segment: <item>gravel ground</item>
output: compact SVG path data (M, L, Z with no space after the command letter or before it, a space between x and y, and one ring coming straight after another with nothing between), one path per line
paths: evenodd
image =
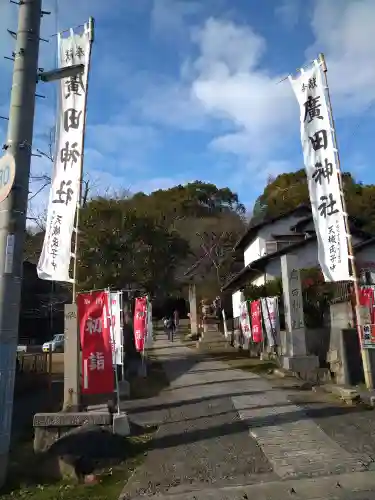
M195 377L203 376L200 370L204 373L204 366L198 357L193 355L183 358L169 359L165 364L166 373L172 382L171 388L163 392L159 398L154 398L147 410L146 402L139 402L141 411L138 415L135 408L129 412L135 421L142 419L146 424L145 413L149 415L152 423L156 423L158 417L162 421L143 465L135 473L124 489L122 499L129 499L139 495L152 495L158 493L174 493L213 486L219 487L225 485L250 483L262 480L269 480L275 478L270 464L256 442L249 434L248 427L240 419L228 394L213 394L206 396L211 385L190 384L190 389L194 394L184 392L183 384L179 384L179 377L193 367L196 373Z
M273 470L270 462L249 432L249 428L254 428L254 419L257 413L266 411L273 399L272 387L282 392L290 403L297 405L303 411L295 416L283 408L291 423L302 418L300 428L306 416L318 425L327 436L327 440L316 444L334 446L329 437L335 442L354 458L362 461L366 470L374 470L372 466L375 459L375 424L374 413L362 407L348 407L325 393L299 390L294 380L278 380L267 377L268 383L264 379L248 380L249 375L240 370L234 370L225 364L215 362L193 350L182 350L177 344L175 349L158 342L155 352L163 363L171 385L158 396L148 400L130 402L127 409L135 422L158 424L159 428L144 463L134 474L124 489L121 498L126 499L157 494L182 494L202 490L240 485L274 481L280 479ZM241 419L232 402L244 399L250 400L251 419ZM271 422L263 417L261 430ZM259 398L259 407L251 407ZM285 425L279 417L280 430ZM283 437L285 449L289 446Z
M310 392L306 393L292 392L288 393L288 398L295 403L304 408L308 416L315 421L328 436L339 444L345 450L360 457L366 463L371 465L371 469L375 464L375 413L373 409L369 409L362 405L358 406L350 407L334 398L321 392L317 393Z

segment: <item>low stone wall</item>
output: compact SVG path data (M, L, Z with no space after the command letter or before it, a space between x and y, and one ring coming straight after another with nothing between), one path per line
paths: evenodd
M86 446L87 446L85 437L87 433L100 432L100 428L106 428L111 432L113 422L113 418L112 414L108 412L50 413L44 413L36 414L33 421L34 431L34 449L36 457L44 471L46 476L52 479L59 479L66 478L78 480L85 473L80 470L83 462L88 459L88 452L82 445L84 440Z
M15 381L14 393L15 397L20 397L27 393L44 387L48 387L50 377L48 369L48 355L44 353L37 353L33 354L29 353L18 353L17 358L17 367Z

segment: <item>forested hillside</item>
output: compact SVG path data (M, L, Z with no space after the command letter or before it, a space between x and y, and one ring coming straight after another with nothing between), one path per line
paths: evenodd
M187 277L191 277L200 282L201 296L214 297L234 269L235 257L232 248L248 226L245 216L245 208L240 202L237 195L228 188L219 188L213 184L196 181L183 186L179 185L167 190L159 190L147 195L139 192L132 196L102 197L89 200L81 212L81 218L78 273L79 288L84 290L109 286L115 288L141 288L160 298L170 295L177 295L186 290ZM255 202L250 224L281 214L303 203L308 204L309 200L304 169L293 173L282 174L268 182L263 192ZM355 217L357 226L375 235L375 186L356 183L349 173L343 176L349 214ZM27 235L25 258L37 262L43 238L43 232Z

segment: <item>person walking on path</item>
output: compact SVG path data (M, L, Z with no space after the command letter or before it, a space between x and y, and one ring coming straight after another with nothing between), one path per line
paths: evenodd
M166 331L168 338L172 343L174 339L175 328L176 329L173 317L168 317L165 324Z

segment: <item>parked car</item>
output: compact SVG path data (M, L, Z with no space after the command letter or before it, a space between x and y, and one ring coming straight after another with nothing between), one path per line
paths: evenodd
M43 344L42 347L43 352L49 352L50 348L53 352L63 352L64 350L64 334L56 334L51 341L48 341Z

